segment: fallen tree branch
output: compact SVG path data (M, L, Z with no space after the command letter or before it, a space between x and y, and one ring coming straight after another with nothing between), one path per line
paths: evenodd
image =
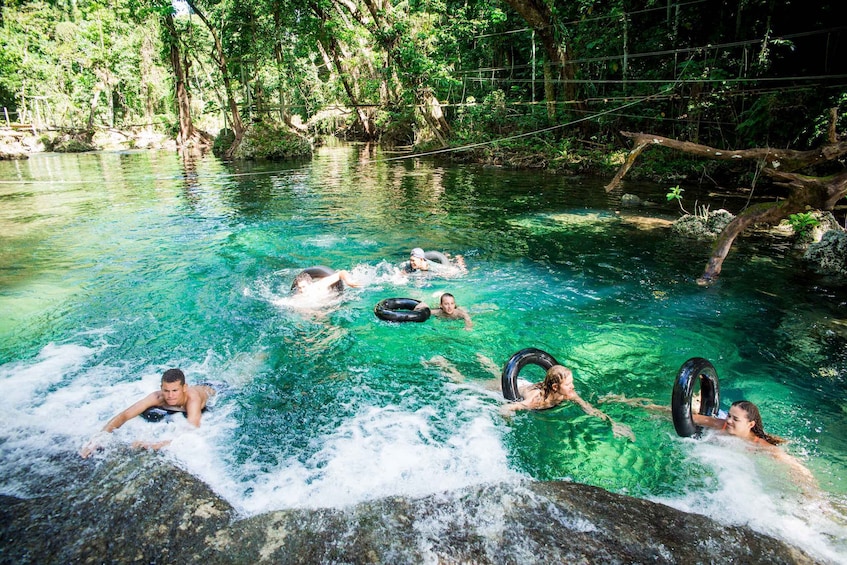
M735 239L748 227L755 224L774 225L793 214L812 209L829 211L833 209L838 201L847 196L847 170L824 178L797 174L798 170L831 162L847 154L847 141L838 142L834 130L830 127L829 136L830 142L815 150L802 151L764 147L741 150L723 150L704 145L643 133L620 132L626 137L633 139L634 146L615 176L605 188L606 193L617 188L638 157L649 147L662 146L709 159L729 161L754 161L763 163L763 173L773 179L776 185L789 189L789 197L781 201L757 205L746 209L724 228L717 240L703 274L697 281L701 285L710 284L719 276L723 263ZM833 111L831 115L833 124L837 118L837 112Z

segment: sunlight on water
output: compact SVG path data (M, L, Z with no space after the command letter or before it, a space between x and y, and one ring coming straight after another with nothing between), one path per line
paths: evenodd
M371 150L326 147L309 166L240 165L231 169L212 159L185 166L173 155L149 153L35 156L26 163L0 162L0 186L0 394L7 402L0 414L0 493L23 496L95 435L107 452L137 440L173 439L163 455L204 481L246 516L281 508L340 507L388 496L424 496L470 485L527 479L579 481L713 517L726 524L746 524L804 548L824 562L846 560L847 460L845 290L807 284L789 257L742 239L729 257L719 284L704 290L693 283L705 263L709 245L675 241L664 228L676 210L654 210L651 217L615 211L616 199L597 184L550 175L418 162L377 162ZM821 487L817 498L801 491L779 463L719 435L697 440L677 438L668 416L602 399L612 393L668 405L673 377L686 358L704 356L718 368L723 405L744 397L760 405L767 431L790 439L785 449L812 471ZM635 442L614 435L608 423L571 405L505 418L500 414L501 395L489 389L494 377L477 361L480 354L500 365L524 346L542 348L573 369L579 394L635 433ZM191 382L225 385L196 430L179 415L157 425L134 419L109 436L97 435L108 418L157 387L162 370L181 366ZM433 318L424 323L395 324L379 320L372 309L383 298L408 297L436 306L441 293L450 291L474 319L472 332L456 321ZM291 294L291 283L300 271L317 264L345 270L362 286L323 296ZM415 246L466 258L468 273L441 277L402 273L398 268ZM457 383L431 359L445 357L463 377ZM521 375L539 381L544 372L530 365Z

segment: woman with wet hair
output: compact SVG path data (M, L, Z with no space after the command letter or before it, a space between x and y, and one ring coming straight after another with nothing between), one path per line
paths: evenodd
M574 402L588 415L605 420L611 425L613 433L616 437L625 437L633 441L635 437L631 429L624 424L615 421L609 416L580 397L575 389L572 371L567 367L556 364L547 370L543 381L535 384L526 383L519 387L520 400L506 404L501 407L501 413L505 415L521 410L542 410L552 408L566 401ZM464 382L466 378L448 360L440 356L435 356L424 364L437 366L455 382ZM496 379L489 382L486 388L501 390L499 367L490 359L478 352L477 357L480 362Z
M770 454L775 459L787 465L795 483L808 494L817 493L817 483L811 472L798 460L777 446L786 443L785 439L765 432L760 412L756 404L746 400L740 400L732 403L726 417L713 417L692 413L693 420L696 425L715 429L751 443ZM620 395L608 395L601 398L598 402L619 402L641 407L652 411L669 412L670 408L650 403L648 399L640 398L627 398Z
M724 431L729 434L754 443L765 443L776 446L786 442L783 438L768 434L764 430L761 416L758 408L754 403L744 400L733 402L726 418L714 418L697 414L692 414L694 421L697 425L709 427Z

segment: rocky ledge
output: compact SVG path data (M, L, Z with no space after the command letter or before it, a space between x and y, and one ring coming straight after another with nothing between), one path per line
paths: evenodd
M283 510L245 518L202 483L155 454L127 452L95 461L83 461L71 455L55 463L65 471L39 484L35 492L30 488L26 498L0 496L0 563L224 563L734 563L814 563L805 552L745 527L727 527L702 516L685 513L660 504L611 493L595 487L565 482L536 482L484 485L418 499L391 497L344 508ZM13 483L33 477L24 469Z

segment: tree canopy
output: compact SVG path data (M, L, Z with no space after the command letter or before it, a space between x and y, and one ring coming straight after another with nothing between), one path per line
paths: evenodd
M202 0L8 0L3 4L0 37L0 103L14 120L78 129L152 127L178 134L189 116L194 126L204 131L232 130L236 139L251 122L285 123L318 133L341 133L348 138L443 147L532 135L541 144L572 137L593 143L624 143L619 131L645 131L716 147L741 149L759 146L808 149L825 140L829 108L844 108L847 95L847 28L838 25L838 3L824 2L812 9L802 3L767 0L614 0L598 2L583 0Z

